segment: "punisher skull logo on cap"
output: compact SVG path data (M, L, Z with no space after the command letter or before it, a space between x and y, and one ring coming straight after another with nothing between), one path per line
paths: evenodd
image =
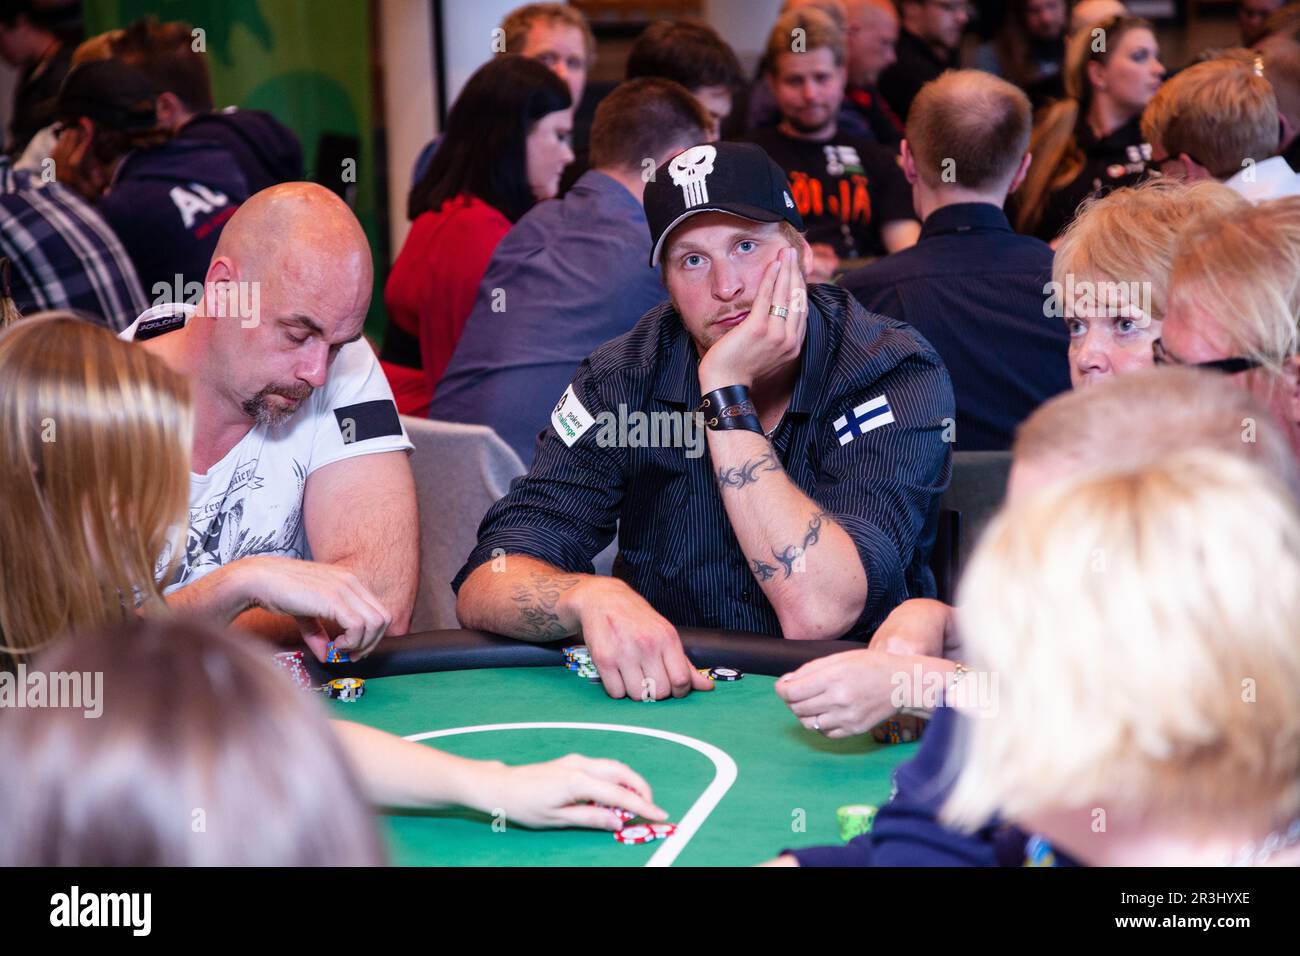
M650 266L657 266L668 234L690 216L702 212L724 212L757 222L785 221L802 231L803 223L790 192L785 174L760 146L746 143L717 143L692 146L678 154L657 169L653 179L645 185L644 204L652 241Z

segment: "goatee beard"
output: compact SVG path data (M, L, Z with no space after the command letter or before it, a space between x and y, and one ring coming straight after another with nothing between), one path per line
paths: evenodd
M297 412L301 405L314 391L313 387L305 383L292 386L267 385L251 398L244 401L241 406L243 412L262 426L274 426L284 422ZM272 393L297 402L292 408L284 408L273 406L266 399Z

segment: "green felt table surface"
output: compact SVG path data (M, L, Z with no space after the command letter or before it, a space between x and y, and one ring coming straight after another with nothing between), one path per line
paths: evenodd
M387 813L381 819L392 862L399 865L531 866L753 865L787 848L840 842L835 809L850 803L882 804L889 796L892 768L915 752L916 744L881 745L866 736L832 742L802 727L774 692L774 678L753 674L684 699L650 702L608 699L602 687L560 667L527 667L426 673L367 680L364 698L354 703L331 702L335 715L408 737L434 732L506 724L573 723L604 726L502 728L432 737L423 742L466 757L497 759L513 765L548 760L574 752L624 761L650 782L657 803L687 832L645 845L620 845L608 831L525 829L467 809Z

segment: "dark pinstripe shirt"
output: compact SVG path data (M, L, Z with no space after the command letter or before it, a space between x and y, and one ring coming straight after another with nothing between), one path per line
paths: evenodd
M811 287L807 335L790 404L771 441L789 479L830 514L853 539L867 575L869 592L863 614L846 636L867 637L893 608L907 597L934 596L935 584L926 562L935 536L940 497L950 478L951 458L941 433L955 408L949 376L936 352L908 326L867 312L841 289L822 284ZM599 428L591 425L569 444L551 424L542 435L533 466L483 517L478 544L451 585L455 588L496 550L531 555L569 572L592 572L591 559L611 541L618 523L619 553L613 570L674 625L744 630L780 635L779 619L752 574L730 525L707 453L691 459L683 447L625 447L598 440ZM688 413L699 405L698 356L675 310L667 302L643 316L630 332L601 346L577 368L567 409L576 399L590 420L625 411ZM884 396L893 421L880 425L880 396Z

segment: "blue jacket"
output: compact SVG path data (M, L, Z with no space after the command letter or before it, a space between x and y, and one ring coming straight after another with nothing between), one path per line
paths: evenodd
M938 707L926 730L916 757L896 768L892 798L877 813L871 831L844 844L782 851L795 856L803 867L977 866L1025 866L1028 835L1017 827L994 820L969 835L948 828L939 821L938 813L954 785L959 765L954 750L954 735L960 717L951 707ZM1057 849L1054 866L1074 866L1079 865Z
M229 108L196 116L177 133L177 139L215 142L228 150L246 179L249 196L276 184L302 180L304 176L304 162L300 141L294 132L266 111Z
M177 275L182 289L186 283L202 283L223 226L249 194L246 181L231 153L213 142L177 139L154 148L132 152L122 162L109 189L97 207L120 238L137 271L147 299L154 301L176 301Z

